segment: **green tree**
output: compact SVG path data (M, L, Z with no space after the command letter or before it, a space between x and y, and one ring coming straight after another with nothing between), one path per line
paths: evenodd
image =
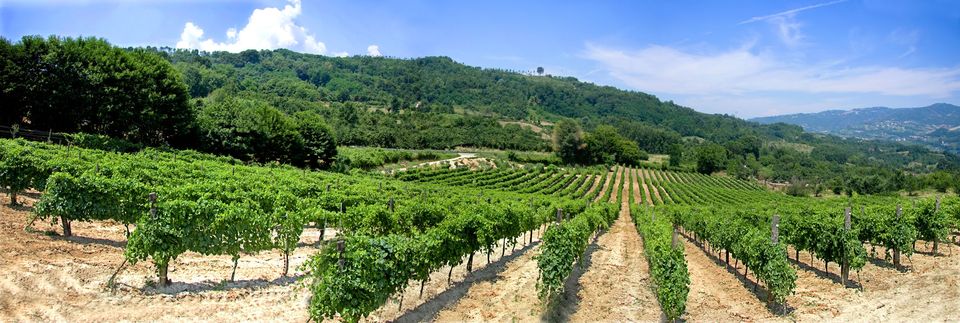
M22 123L28 128L66 132L88 132L153 145L189 143L193 132L194 109L190 104L188 91L179 73L170 63L157 53L141 49L126 50L114 47L104 40L96 38L67 38L26 36L18 43L10 45L6 40L0 42L0 65L6 66L0 76L0 89L4 96L4 110L0 119Z
M937 171L926 176L926 185L932 188L941 193L945 193L948 188L955 185L953 176L949 173L945 171Z
M327 168L332 164L333 160L337 155L336 143L332 132L320 115L312 111L303 111L295 114L294 117L297 123L297 129L299 133L303 138L306 151L307 163L305 164L309 167Z
M556 123L553 130L553 147L556 154L564 162L569 164L580 163L583 159L585 145L584 143L583 132L579 125L576 121L568 120L563 120Z
M727 151L723 146L713 143L706 143L699 146L696 151L697 169L698 172L706 174L710 174L723 168L726 162Z

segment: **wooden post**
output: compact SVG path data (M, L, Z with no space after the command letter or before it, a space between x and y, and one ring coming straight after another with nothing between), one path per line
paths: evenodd
M901 266L900 261L900 250L895 248L893 251L893 257L894 265L896 269L900 269ZM902 215L902 206L898 204L896 210L896 219L895 221L899 222Z
M337 241L338 261L338 266L340 270L344 270L343 269L345 265L345 260L343 255L345 248L345 241L341 239Z
M562 210L563 209L559 208L558 207L556 215L556 219L557 223L561 223L563 221L563 217Z
M156 192L152 192L148 194L148 198L150 202L150 212L151 218L155 220L156 218L157 213L156 204L157 198L157 194Z
M675 226L673 227L672 238L671 247L673 248L677 248L678 242L677 228Z
M845 255L842 260L841 271L841 284L845 286L849 276L849 260ZM845 234L851 230L851 207L846 207L844 214L844 232ZM846 251L844 249L842 254L846 255ZM843 248L846 248L845 243Z
M771 223L771 240L772 244L777 244L779 241L779 228L780 216L778 215L773 215Z
M938 253L939 241L939 237L934 237L933 246L933 254L935 257ZM941 201L940 200L940 196L937 196L936 199L935 206L935 210L934 212L935 214L939 212L940 208Z
M395 212L394 211L394 205L395 203L393 198L391 197L388 201L388 207L391 213Z

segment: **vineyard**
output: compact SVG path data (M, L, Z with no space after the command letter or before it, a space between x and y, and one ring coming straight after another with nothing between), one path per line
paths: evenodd
M571 320L576 321L737 320L958 319L960 253L956 253L960 203L956 197L882 197L824 198L788 197L747 181L651 168L526 166L479 169L423 166L391 174L356 172L348 175L275 165L250 165L234 159L189 152L146 149L133 155L18 140L0 140L0 183L8 192L2 223L5 271L31 274L0 279L2 294L21 295L34 288L66 297L0 299L1 320L154 320L170 315L199 319L223 319L209 312L247 313L250 320L435 321ZM447 155L405 156L385 153L371 161L352 160L369 168L394 159L437 159ZM135 309L107 316L97 306L125 305ZM910 295L939 296L939 302L918 305ZM64 268L52 282L41 282L48 268ZM267 308L257 313L243 302L256 302ZM905 317L905 306L923 310ZM882 307L877 316L859 316ZM192 311L207 304L210 312Z

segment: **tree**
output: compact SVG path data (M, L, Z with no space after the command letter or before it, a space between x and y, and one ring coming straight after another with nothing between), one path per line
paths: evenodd
M943 171L937 171L926 176L926 180L927 186L933 188L938 192L945 193L949 187L953 186L953 177L950 173Z
M570 164L578 163L582 162L585 145L582 130L576 121L568 120L563 120L556 123L553 130L553 148L558 157L564 162Z
M696 152L697 166L697 171L704 174L710 174L723 168L726 160L727 151L723 146L713 143L707 143L698 147Z
M667 152L669 156L669 165L673 167L679 167L681 164L683 147L678 142L677 144L673 144L669 146L669 150Z
M84 132L104 135L150 145L165 145L189 142L195 113L190 103L188 90L178 71L159 54L142 49L126 50L114 47L104 40L96 38L67 38L26 36L18 43L11 45L5 40L0 45L0 65L4 66L0 76L0 89L3 94L4 108L1 119L8 122L22 123L24 127L59 132Z
M334 158L337 156L336 143L332 132L320 115L312 111L303 111L295 114L294 117L297 123L297 129L299 133L303 138L306 151L306 155L307 161L306 166L310 167L327 168L332 164Z
M646 160L648 157L646 153L640 149L637 143L620 135L617 129L611 126L605 125L600 125L591 133L587 134L585 139L586 149L586 153L585 162L591 164L610 164L615 163L633 165L638 165L642 160Z
M537 67L537 71L538 75L541 75L542 76L544 72L544 68L542 67Z
M215 97L212 102L204 105L198 117L201 140L204 150L233 156L240 159L267 162L277 161L301 166L310 154L303 136L298 132L298 128L314 131L312 139L320 142L322 134L321 126L300 126L290 117L262 101L229 97Z

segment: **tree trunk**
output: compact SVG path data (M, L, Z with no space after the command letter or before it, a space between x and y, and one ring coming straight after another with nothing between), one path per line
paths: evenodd
M66 237L71 237L72 235L72 230L70 220L66 219L65 217L61 216L61 223L63 231L63 236Z
M899 270L901 265L900 252L898 249L894 249L893 252L893 260L895 268Z
M450 285L451 281L452 273L454 266L451 265L448 274L448 285Z
M935 239L933 242L933 254L935 257L938 253L939 239Z
M18 195L16 191L12 189L10 189L9 192L10 198L11 200L9 205L12 207L14 206L18 206L18 204L17 199Z
M231 282L235 281L235 276L236 270L238 266L238 262L239 258L240 257L236 256L233 259L233 263L234 263L230 279Z
M129 224L125 224L125 238L129 240L131 234Z
M421 280L421 285L420 290L419 297L422 298L422 295L424 290L425 280Z
M501 258L504 257L505 253L505 250L506 240L505 238L502 244L502 247Z
M466 267L467 273L472 272L473 258L474 254L472 251L470 255L469 255Z
M158 272L159 280L158 286L161 287L168 286L170 283L168 276L169 260L168 260L162 264L157 264L157 268Z
M319 246L323 244L325 233L325 224L322 228L321 226L319 238L317 242L317 246Z

